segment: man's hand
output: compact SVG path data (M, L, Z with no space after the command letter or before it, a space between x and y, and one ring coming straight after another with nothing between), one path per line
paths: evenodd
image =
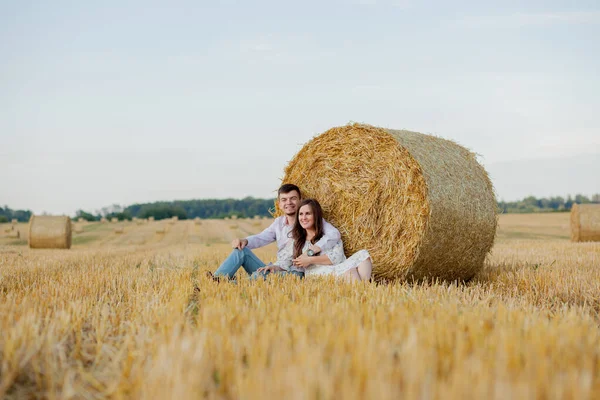
M242 250L248 245L248 240L246 239L234 239L231 243L233 248L235 249Z
M299 268L306 268L313 263L312 258L305 254L301 254L300 256L294 259L293 260L293 265Z
M283 268L280 267L276 265L269 265L267 266L261 267L257 269L257 272L262 273L270 272L274 272L283 271Z

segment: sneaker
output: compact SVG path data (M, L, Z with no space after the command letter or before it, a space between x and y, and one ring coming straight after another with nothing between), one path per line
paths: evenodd
M216 282L227 281L234 281L236 280L235 276L233 277L219 276L215 276L211 271L207 271L206 274L206 276Z

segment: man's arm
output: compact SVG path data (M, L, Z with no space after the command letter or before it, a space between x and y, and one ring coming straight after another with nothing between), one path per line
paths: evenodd
M266 245L272 243L276 240L276 230L277 218L273 223L259 234L249 236L246 238L247 242L247 246L249 249L253 249L265 246Z
M312 246L310 247L316 252L326 251L330 249L341 239L341 235L338 229L323 219L323 229L324 233L323 237Z

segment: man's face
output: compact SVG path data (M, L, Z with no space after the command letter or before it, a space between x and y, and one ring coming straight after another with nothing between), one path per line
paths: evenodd
M279 196L279 207L287 216L295 215L298 205L300 202L300 197L297 191L293 190L293 191L286 193L281 193Z

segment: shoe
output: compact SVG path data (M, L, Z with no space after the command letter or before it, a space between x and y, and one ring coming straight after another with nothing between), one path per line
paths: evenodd
M235 277L215 276L211 271L207 271L206 274L206 276L216 282L227 281L235 281L236 279Z

